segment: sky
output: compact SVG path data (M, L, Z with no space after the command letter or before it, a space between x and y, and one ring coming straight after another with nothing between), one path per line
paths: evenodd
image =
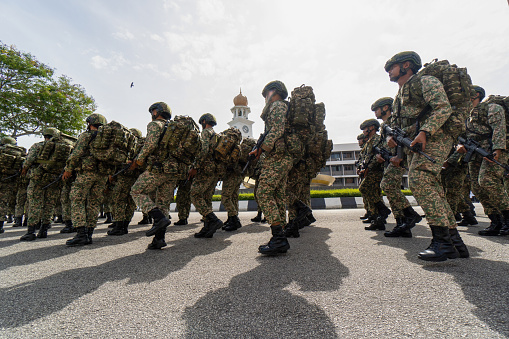
M467 69L475 84L483 86L488 94L509 95L509 8L507 0L359 0L355 1L249 0L86 0L0 0L0 41L32 54L40 61L56 69L56 75L65 74L84 87L96 101L99 113L126 126L139 128L145 135L150 116L147 109L153 102L164 101L171 107L174 115L190 115L196 120L204 113L211 112L218 120L217 132L226 129L232 117L233 98L241 91L248 97L255 138L263 131L263 123L259 116L264 104L261 92L267 82L278 79L285 83L289 91L303 84L313 87L318 102L324 102L326 109L326 126L333 143L355 143L361 121L374 117L370 105L380 97L395 96L399 87L390 81L383 67L387 59L400 51L415 50L426 63L434 58L445 59ZM18 142L27 148L38 139L23 136Z

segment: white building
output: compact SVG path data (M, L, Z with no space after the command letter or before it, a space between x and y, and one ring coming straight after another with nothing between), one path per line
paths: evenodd
M240 93L233 99L234 107L230 108L233 115L232 120L227 124L231 127L237 127L241 132L243 138L249 137L253 138L252 126L254 122L248 119L248 116L251 111L248 106L248 102L247 97L243 96L241 90Z

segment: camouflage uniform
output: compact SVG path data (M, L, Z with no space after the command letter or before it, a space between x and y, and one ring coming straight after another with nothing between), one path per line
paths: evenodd
M6 215L8 215L10 209L9 204L12 200L12 196L16 197L16 191L17 179L13 178L6 181L0 181L0 222L4 222L7 220ZM1 175L0 179L11 176L9 175Z
M292 220L296 218L298 213L298 210L294 204L296 201L300 201L307 205L307 206L311 206L310 187L311 180L309 170L306 166L306 161L300 161L295 165L293 166L288 175L286 191L288 211L288 219Z
M464 191L463 189L465 180L468 172L468 165L462 161L461 157L457 157L457 153L454 153L447 159L448 167L442 171L441 175L442 177L442 184L444 188L447 201L454 215L461 212L460 207L463 207L464 203Z
M29 179L25 176L26 177L22 177L18 178L18 187L16 195L16 203L15 216L18 218L22 218L24 214L28 211L28 206L27 191L29 183ZM27 217L26 215L25 218Z
M377 162L375 155L372 149L375 146L380 146L381 142L380 134L375 134L367 141L363 148L365 156L364 165L365 172L364 177L359 187L359 191L369 207L369 211L373 214L378 214L379 211L375 205L382 201L382 192L380 186L384 171L383 170L383 165Z
M191 207L191 198L190 194L191 190L191 182L187 181L187 185L185 186L186 180L180 180L178 183L178 188L176 198L176 204L178 212L178 216L179 220L183 220L188 219L190 213Z
M241 174L242 170L237 163L233 168L229 168L223 176L222 190L221 195L221 201L223 205L228 213L228 217L233 217L238 215L239 209L239 194L240 186L243 181L243 175Z
M283 226L286 222L286 211L285 200L286 186L288 174L293 166L293 159L286 148L284 136L286 121L287 104L282 101L275 101L262 113L261 117L265 124L265 129L268 133L265 138L261 148L265 151L265 157L263 161L258 186L257 193L258 201L265 217L271 225L281 223Z

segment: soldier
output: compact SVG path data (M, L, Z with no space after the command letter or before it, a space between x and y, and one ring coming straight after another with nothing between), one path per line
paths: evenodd
M286 253L290 246L283 230L286 222L286 211L285 200L286 186L288 174L293 166L293 160L286 147L284 135L287 122L286 114L288 109L288 103L284 101L288 97L288 92L284 84L280 81L272 81L265 86L262 92L266 104L262 112L261 117L265 124L265 138L260 148L250 153L259 158L262 152L265 152L265 158L263 159L260 176L258 180L259 184L257 191L258 201L271 229L272 237L267 244L259 246L259 252L268 255L276 255L282 253Z
M465 226L476 225L479 223L475 217L475 208L471 200L470 195L471 190L470 186L470 176L468 172L468 165L466 164L466 175L461 185L461 198L458 204L457 208L458 212L462 214L462 220L458 224L458 226Z
M436 160L436 164L430 161L420 154L408 152L407 159L409 170L409 185L417 201L424 211L432 232L433 239L429 247L418 255L420 259L428 261L442 261L459 257L457 249L462 257L468 257L468 250L458 233L454 216L451 209L446 200L441 184L440 175L441 165L445 160L453 144L452 136L445 132L443 126L452 114L452 109L442 84L438 79L432 76L415 75L422 66L420 57L414 52L402 52L395 55L387 61L384 67L392 82L398 82L399 90L394 102L395 125L401 127L413 141L411 145L421 144L423 150ZM399 166L402 160L394 156L391 160L392 165ZM389 136L388 141L388 147L396 147L397 143ZM429 106L429 113L422 117L422 112ZM412 96L410 96L410 86L417 91L412 91Z
M363 147L365 143L365 137L364 133L362 133L357 136L357 140L358 144L361 149L360 153L359 151L359 156L355 163L355 166L357 175L360 175L361 166L365 158L365 153L366 149ZM364 223L371 223L372 219L372 215L370 211L370 209L367 202L368 201L363 198L363 205L366 212L365 215L361 216L360 218L363 222Z
M257 190L259 185L259 181L258 181L261 169L264 156L264 154L262 154L260 158L257 162L254 168L253 173L251 176L255 181L255 186L253 190L254 196L254 198L257 203L257 215L253 218L250 220L253 222L257 222L266 223L266 219L264 216L262 220L262 211L259 202L258 203Z
M77 175L73 174L69 179L63 181L60 199L62 207L62 217L64 221L65 227L60 230L60 233L71 233L76 232L76 228L74 227L72 222L71 205L71 200L70 196L72 185Z
M71 149L70 147L65 147L61 152L59 146L61 141L60 132L57 128L44 128L43 133L45 141L41 143L36 143L30 150L26 160L23 165L22 176L25 176L30 168L29 178L30 182L27 190L28 206L28 228L27 233L20 238L21 241L32 241L38 238L47 238L47 231L50 227L53 216L54 209L59 200L60 182L56 183ZM36 237L35 233L36 224L42 224Z
M469 169L472 191L480 201L491 222L488 228L477 232L481 235L486 236L509 235L509 199L503 184L504 169L487 159L475 154L469 164ZM466 124L467 137L479 142L482 148L493 152L494 159L502 163L507 163L509 157L506 149L507 137L506 128L507 124L504 110L500 105L492 103L481 103L486 94L481 86L474 86L476 95L472 102L474 107ZM457 149L458 153L466 153L464 145L458 145Z
M222 229L226 231L234 231L242 227L238 214L239 210L239 194L240 186L243 182L242 167L238 162L233 164L226 169L226 172L223 176L223 180L221 196L221 201L228 214L228 218Z
M72 221L77 233L74 238L67 240L66 245L72 247L92 244L92 237L97 221L101 202L103 198L102 191L106 184L109 172L109 169L90 154L90 144L95 137L100 126L107 124L106 118L100 114L94 113L86 118L87 126L87 130L80 134L73 151L69 157L66 164L62 179L69 180L72 176L74 170L78 174L72 186L70 195L71 201L71 211Z
M197 238L211 238L216 231L223 226L223 222L219 220L212 210L212 197L220 175L224 172L222 165L214 159L213 152L213 147L216 135L213 128L217 123L215 117L209 113L205 113L200 117L199 122L202 128L201 137L201 149L192 166L189 172L189 177L193 180L191 188L191 200L196 209L202 216L205 219L203 228L198 232L193 235Z
M159 147L159 143L166 130L167 121L171 119L171 110L167 104L163 102L158 102L151 105L149 108L152 120L147 126L147 135L143 147L135 159L131 164L130 170L132 171L141 166L147 165L147 169L140 175L131 189L131 194L137 206L141 208L143 212L148 214L154 221L152 228L145 233L147 237L154 235L152 243L148 245L148 249L154 250L161 249L167 245L165 241L165 234L167 227L172 222L167 218L168 212L166 209L170 206L176 184L179 178L179 166L177 160Z
M380 136L377 132L381 124L375 119L368 119L361 124L360 127L366 137L366 143L363 147L365 150L365 157L360 172L363 179L359 187L359 190L370 209L371 214L374 216L370 226L365 227L365 230L385 230L386 219L391 213L390 209L386 207L382 199L382 194L380 185L383 175L383 167L376 159L376 155L373 150L373 146L381 147L381 140Z
M28 202L27 195L27 191L29 183L29 179L25 176L21 176L17 179L18 181L18 188L16 194L15 222L12 227L19 227L23 226L23 216L25 216L25 221L27 220Z
M9 169L9 171L3 171L3 164L0 164L2 170L0 173L0 233L4 233L3 227L6 220L6 215L9 214L9 202L12 201L12 196L16 197L16 190L17 178L12 176L17 173L18 169ZM1 148L8 147L5 145L11 145L16 146L16 140L11 137L5 136L1 139L0 146ZM13 174L12 171L16 171Z
M136 204L131 195L131 189L139 176L144 171L139 168L133 171L126 171L116 176L111 193L111 200L112 214L115 221L113 223L112 229L107 232L108 235L120 236L128 233L128 227L136 209ZM130 131L134 134L137 139L135 153L128 156L132 159L134 159L142 149L144 142L141 131L135 128L131 128Z
M178 216L179 220L173 224L179 226L188 225L188 218L190 213L191 207L191 197L190 195L192 182L189 180L179 180L177 188L178 188L176 198L176 205L178 212Z
M389 237L413 237L410 229L414 227L416 223L422 220L419 214L413 209L405 196L400 189L404 171L401 166L395 166L389 163L386 167L383 174L383 178L380 184L388 199L391 209L396 220L396 227L391 231L384 232L384 236ZM371 109L375 114L376 118L382 120L382 126L388 125L390 128L394 122L394 118L392 114L393 99L389 97L384 97L379 99L372 104ZM388 149L386 142L386 136L382 128L381 139L381 147ZM386 163L380 154L376 154L376 158L379 163Z

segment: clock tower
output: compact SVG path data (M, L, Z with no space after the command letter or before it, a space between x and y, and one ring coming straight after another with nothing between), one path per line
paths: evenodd
M248 116L250 112L250 108L247 106L248 102L247 97L243 96L240 89L240 93L233 99L234 106L231 110L233 116L232 120L227 124L231 127L235 127L241 131L243 139L247 137L253 138L252 130L252 126L254 122L249 120Z

